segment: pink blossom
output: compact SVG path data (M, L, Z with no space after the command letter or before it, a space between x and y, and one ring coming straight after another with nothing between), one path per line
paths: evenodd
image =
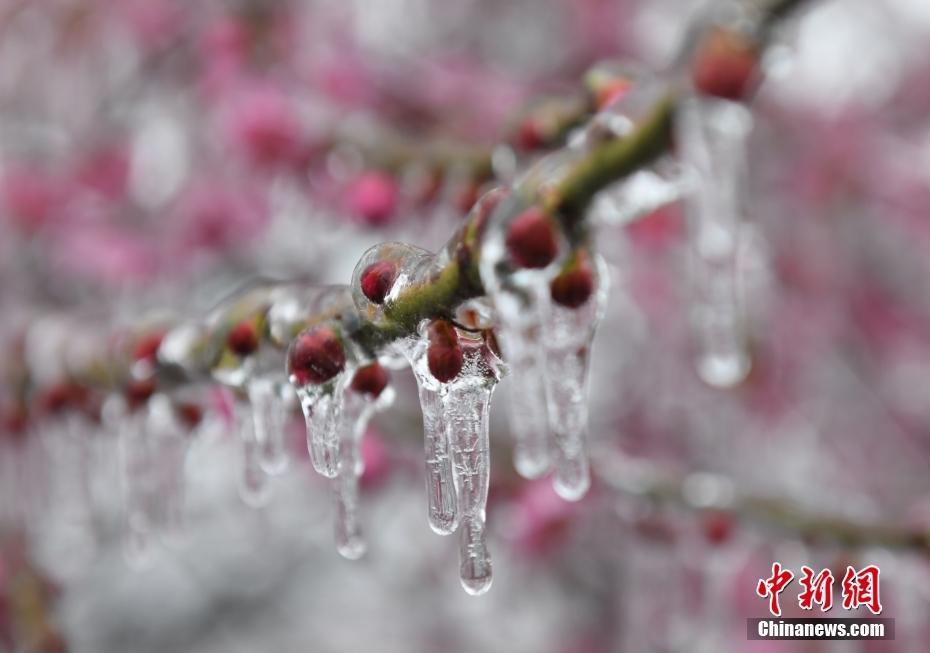
M200 181L192 185L182 197L177 210L182 243L190 248L223 251L249 242L267 223L267 208L258 197L247 190L242 190L232 183L222 183L215 181Z
M140 284L150 280L157 271L157 259L150 246L141 235L107 224L76 224L54 235L50 247L53 258L61 268L64 277L77 276L87 281L108 286L118 286L126 284Z
M122 197L126 192L129 173L129 163L128 154L125 148L118 145L111 145L92 150L79 159L76 166L75 175L75 180L81 185L91 189L110 200L115 200Z
M351 185L348 192L348 203L350 212L363 223L370 226L382 226L389 222L394 215L398 200L398 191L397 184L393 178L385 173L377 171L369 171L358 177Z
M522 553L528 555L545 555L562 543L578 510L578 504L564 501L556 494L548 480L530 481L516 499L514 522L516 531L514 545Z
M253 164L264 167L299 164L306 153L305 139L292 105L280 90L266 86L257 86L243 91L234 102L227 125L231 140Z
M43 169L34 166L22 165L8 169L0 182L0 201L2 199L3 211L16 227L28 233L33 233L39 230L54 218L55 212L60 207L65 195L62 184Z
M389 473L391 467L390 454L382 435L376 428L369 427L362 441L361 452L364 465L364 472L361 478L362 487L373 487L381 483Z

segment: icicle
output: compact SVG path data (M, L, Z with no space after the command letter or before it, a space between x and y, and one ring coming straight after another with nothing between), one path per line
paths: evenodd
M294 339L288 352L287 365L288 377L298 396L305 419L310 457L316 471L327 478L334 478L338 475L340 452L340 423L344 397L344 389L347 378L346 369L346 354L342 339L336 327L324 324L305 330Z
M154 466L154 461L146 428L145 414L140 410L129 412L121 399L113 399L108 407L107 419L117 430L119 445L125 506L126 530L124 536L124 555L131 565L143 565L150 559L152 552L155 519L152 501L151 483Z
M555 239L551 260L534 262L529 266L523 266L513 259L514 249L519 249L520 243L507 242L514 224L534 209L527 207L527 194L532 195L534 187L550 177L564 161L557 158L547 157L525 174L521 187L499 201L499 206L490 215L482 244L481 279L493 303L497 320L495 331L513 376L509 412L511 431L514 442L514 464L518 472L526 478L539 478L551 468L550 430L547 420L547 395L544 383L546 365L542 327L547 322L550 308L549 284L558 267L558 251L564 249L561 242Z
M154 459L152 463L155 480L153 491L155 525L160 536L169 543L176 543L183 538L185 528L184 511L186 492L185 465L188 447L188 441L175 417L174 408L167 396L155 395L148 401L146 419L146 436L150 441Z
M513 456L515 468L522 477L529 479L539 478L550 469L549 430L546 413L545 374L545 357L542 343L539 342L539 327L511 328L503 327L498 328L502 348L505 353L510 371L512 392L508 406L510 427L514 442Z
M248 506L259 507L266 505L270 498L271 488L268 476L261 466L261 447L256 435L255 422L252 417L250 407L244 402L239 401L236 406L235 413L235 427L238 431L240 443L240 460L239 495Z
M348 387L345 391L345 395L340 427L340 458L338 475L333 481L335 500L335 538L338 551L346 559L357 559L363 556L367 549L357 514L359 499L359 480L364 470L364 465L361 453L361 442L370 419L374 412L382 410L393 402L394 394L390 388L380 387L376 398Z
M338 475L339 457L339 428L343 399L342 385L338 382L327 386L313 386L297 389L306 424L308 448L313 466L316 471L327 478L334 478Z
M259 449L259 464L266 473L274 475L283 472L289 462L285 445L285 425L287 414L285 396L286 386L271 375L263 375L249 380L246 386L254 422L254 429Z
M427 340L424 332L398 344L395 350L407 359L417 381L424 426L424 442L428 511L428 523L434 532L445 536L454 532L458 524L458 520L451 460L449 456L446 429L443 417L441 384L429 372L427 360ZM375 322L379 321L405 289L434 273L443 262L430 252L401 243L382 243L371 248L362 256L354 271L351 286L355 305L359 312Z
M481 595L490 588L492 581L492 565L485 539L485 514L490 475L489 428L488 418L491 396L501 373L500 361L483 340L462 336L460 342L464 355L464 363L460 373L446 385L446 392L443 397L443 412L449 443L460 523L460 578L463 586L470 595Z
M427 363L427 342L423 336L406 341L404 348L417 382L423 422L428 512L428 523L433 531L441 535L448 535L454 532L458 526L458 514L452 464L444 415L443 402L440 385L430 372Z
M339 472L333 483L335 502L335 539L338 552L345 558L354 560L363 556L367 549L357 514L359 500L358 491L358 483L362 470L360 443L367 421L364 417L364 399L348 391L342 417Z
M684 163L692 185L687 204L691 237L691 277L693 285L693 321L698 341L697 370L704 381L715 386L728 387L740 382L749 371L750 363L746 342L745 312L737 284L737 257L743 209L741 200L746 142L751 126L751 117L744 106L730 101L692 98L682 106L679 122L679 139Z
M553 300L543 332L546 354L546 372L545 379L549 424L556 450L554 465L554 489L565 500L577 500L583 497L590 485L590 472L586 449L586 440L588 424L588 394L587 387L590 352L595 330L605 308L607 288L607 268L599 257L594 258L595 271L585 267L583 272L593 279L594 289L580 305L568 307Z

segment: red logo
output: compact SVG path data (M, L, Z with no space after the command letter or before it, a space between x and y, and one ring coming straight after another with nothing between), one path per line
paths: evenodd
M853 610L864 606L876 616L882 612L879 587L880 569L874 565L869 565L857 571L852 567L848 567L841 583L842 593L842 607L846 610ZM835 579L830 569L823 569L816 573L811 567L801 566L801 575L798 580L802 590L798 596L799 607L804 610L812 610L815 605L820 605L820 612L829 612L833 606L833 590ZM781 617L780 594L790 585L795 576L793 572L782 567L780 563L773 562L771 575L758 581L756 592L758 596L769 600L769 612L776 617Z

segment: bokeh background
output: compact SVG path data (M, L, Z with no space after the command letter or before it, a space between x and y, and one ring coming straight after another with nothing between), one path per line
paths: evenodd
M672 203L632 226L603 228L598 237L612 280L608 313L595 341L591 428L595 481L590 495L576 505L561 501L545 481L525 482L513 472L504 407L510 391L506 379L495 397L492 425L493 474L488 521L496 579L488 595L469 598L458 585L456 543L431 534L425 519L420 415L410 373L394 373L397 405L374 420L366 438L362 512L370 550L361 562L344 561L333 549L331 491L306 462L299 419L290 424L294 464L274 482L272 502L262 509L247 508L236 495L236 445L220 418L203 420L185 461L187 516L184 529L139 565L124 556L121 480L113 435L87 424L79 442L57 442L5 418L0 477L3 524L0 566L0 650L91 653L319 651L492 651L554 653L710 651L926 651L930 637L930 571L918 537L899 547L851 547L797 534L795 514L841 520L865 532L875 523L930 530L930 75L930 5L924 0L816 0L785 27L766 59L767 78L753 105L742 276L751 305L753 368L746 382L726 391L705 386L692 369L685 231L680 206ZM378 157L385 147L490 148L519 139L518 116L533 97L576 93L585 70L600 58L623 57L657 71L672 59L698 6L687 0L319 0L304 2L138 0L3 0L0 11L0 327L10 343L49 313L110 325L131 323L158 309L178 316L201 315L230 288L257 276L346 283L360 254L376 241L399 240L435 250L454 232L479 188L466 169L434 180L429 169ZM894 643L746 642L745 618L766 614L754 588L776 559L791 569L881 565L884 612L898 623Z

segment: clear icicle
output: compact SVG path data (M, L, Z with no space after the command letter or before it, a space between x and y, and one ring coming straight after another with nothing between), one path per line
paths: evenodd
M433 531L441 535L448 535L454 532L458 525L458 514L454 481L440 385L429 371L426 357L427 343L424 338L409 340L404 351L410 361L418 386L424 430L424 440L428 510L428 523Z
M555 447L554 474L553 487L562 498L574 501L582 498L590 486L590 471L586 448L588 424L588 373L591 345L597 325L605 308L607 289L607 271L602 259L595 257L597 289L583 306L568 309L552 302L544 328L546 351L546 370L545 379L549 424Z
M186 492L185 465L188 446L188 442L174 416L174 410L168 397L160 394L151 398L147 405L146 430L155 458L152 462L156 474L154 493L157 503L155 510L156 525L160 536L168 543L176 543L183 538L185 526L184 521L184 511Z
M541 477L550 469L549 430L546 413L545 356L540 342L538 326L508 327L501 325L498 329L499 338L509 366L512 392L508 406L510 428L514 441L513 461L516 469L523 478L532 479ZM549 306L536 304L537 311L543 313Z
M247 386L248 397L253 411L254 429L260 452L260 466L266 473L274 475L283 472L288 463L285 441L285 425L287 410L284 395L285 386L273 378L262 376L248 381Z
M743 210L741 206L746 142L751 126L751 117L745 107L734 102L693 98L684 104L679 122L679 139L686 171L692 180L687 204L691 237L691 276L693 284L693 321L698 343L697 368L703 380L712 385L726 387L740 382L749 371L750 361L746 344L745 310L737 287L737 257Z
M341 417L340 458L338 475L333 481L336 514L335 521L335 538L338 551L343 557L354 560L363 556L367 549L358 517L359 490L358 485L363 468L360 447L361 441L368 419L364 398L351 391L347 391Z
M343 557L354 560L363 556L367 549L358 516L359 492L359 480L364 470L364 464L361 453L361 442L370 419L374 412L384 409L393 402L395 392L390 388L384 388L377 399L346 389L340 424L340 459L338 476L333 480L336 513L335 524L335 538L338 551Z
M446 392L443 397L443 409L451 456L460 522L460 578L463 586L470 595L484 594L492 584L492 565L485 539L485 513L490 475L489 428L489 413L491 396L499 378L500 370L499 362L483 341L462 337L460 341L465 355L464 367L457 377L446 385Z
M249 406L242 401L236 407L236 427L239 433L241 461L239 484L239 492L242 499L248 506L259 507L266 505L270 498L271 490L269 478L261 466L261 450L259 442L256 436L255 425Z
M119 406L114 408L111 417L118 431L120 458L123 478L124 504L126 523L126 530L124 534L124 553L128 562L133 565L143 565L150 559L153 545L154 518L152 502L151 478L154 467L154 458L150 449L145 416L142 411L128 412L121 400Z
M336 478L339 469L340 449L340 424L344 395L345 374L341 374L331 382L320 385L309 385L296 390L305 419L307 432L308 448L313 466L316 471L327 478Z

